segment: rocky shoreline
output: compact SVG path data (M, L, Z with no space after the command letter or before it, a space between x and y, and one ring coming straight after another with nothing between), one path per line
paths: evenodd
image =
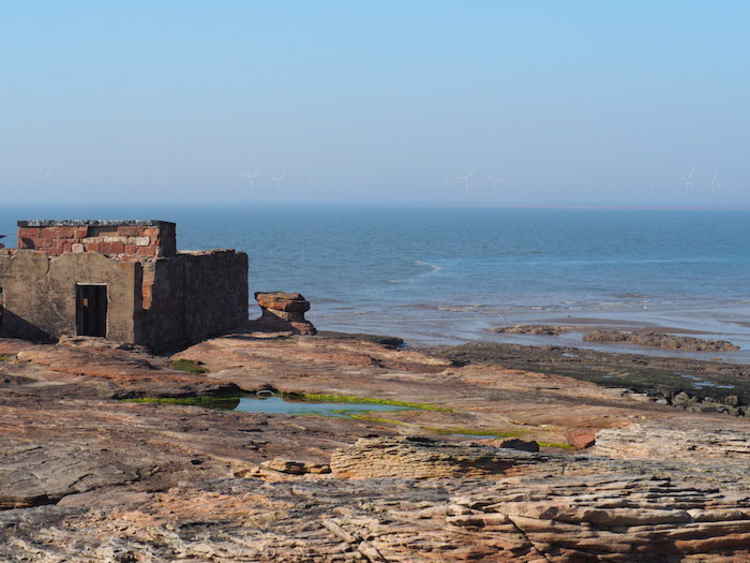
M685 336L680 336L650 329L643 329L632 331L596 329L587 333L584 337L584 341L611 344L625 344L655 348L666 350L676 350L690 352L727 352L740 351L739 347L726 340L709 340Z
M750 424L743 415L750 400L750 367L718 362L606 353L570 348L477 343L421 350L400 346L399 339L321 332L318 336L258 335L242 332L204 342L168 358L94 339L71 339L52 346L0 339L0 560L53 562L262 561L529 561L737 561L750 559L750 481L747 470ZM275 415L154 402L126 402L123 398L164 398L231 397L259 391L330 397L357 397L412 406L396 411L335 417Z
M717 361L606 352L563 346L531 346L497 343L470 343L465 345L428 348L425 351L464 365L475 363L490 363L523 370L562 375L598 384L623 397L668 405L694 412L717 412L740 416L750 415L750 366Z

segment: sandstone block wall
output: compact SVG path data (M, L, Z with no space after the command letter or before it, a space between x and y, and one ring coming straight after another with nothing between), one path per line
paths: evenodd
M212 250L214 251L182 252L171 258L144 263L140 299L143 307L136 320L136 339L151 346L155 351L169 351L245 326L248 320L248 257L245 253L232 250Z
M167 257L176 255L176 227L174 223L162 221L18 221L18 249L39 250L51 255L59 255L67 253L79 253L95 252L107 255L127 255L141 257Z

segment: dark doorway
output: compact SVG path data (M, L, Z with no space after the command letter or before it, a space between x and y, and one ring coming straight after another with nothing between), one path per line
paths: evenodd
M76 312L77 334L80 336L87 336L106 337L107 319L107 289L106 285L86 285L78 284L76 287Z

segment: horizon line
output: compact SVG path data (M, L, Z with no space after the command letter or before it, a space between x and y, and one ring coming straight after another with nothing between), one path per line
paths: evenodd
M546 204L514 202L478 201L469 202L463 201L387 200L335 200L301 199L285 200L192 200L177 202L167 200L150 202L146 207L159 207L168 205L175 208L240 206L264 205L295 206L302 205L330 206L372 206L389 208L406 206L413 207L452 208L481 208L543 210L637 211L750 211L750 203L737 206L729 204L723 205L690 204L686 205L660 204L618 204L574 203L568 204L554 203ZM47 202L39 201L24 201L6 202L3 207L7 210L18 208L31 207L35 208L100 207L120 206L131 207L139 206L131 201L110 200L98 202L86 201L87 202L73 201Z

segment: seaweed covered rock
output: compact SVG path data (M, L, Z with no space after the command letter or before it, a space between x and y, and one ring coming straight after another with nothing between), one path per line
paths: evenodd
M587 334L583 339L588 342L619 344L626 344L670 350L677 350L689 352L724 352L739 351L739 347L726 340L708 340L692 337L674 335L654 330L643 330L629 331L598 329Z

